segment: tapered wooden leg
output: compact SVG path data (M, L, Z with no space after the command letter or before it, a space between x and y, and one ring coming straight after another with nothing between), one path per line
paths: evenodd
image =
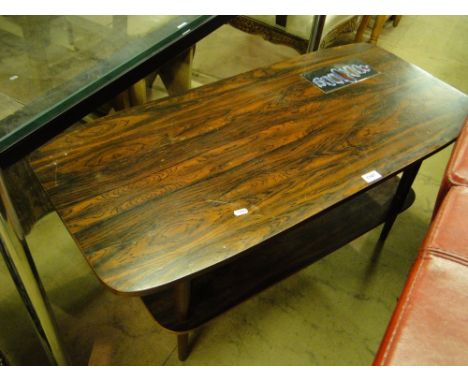
M362 42L363 37L366 27L367 27L371 16L367 15L368 16L362 16L362 19L355 36L355 42Z
M400 180L394 197L390 206L387 218L380 235L379 240L380 243L383 243L387 237L394 222L404 203L409 192L420 167L422 161L419 161L412 165L404 171L402 176Z
M114 98L112 101L112 106L113 106L115 110L122 110L130 107L131 106L130 97L128 90L124 90L126 91L120 93L116 96Z
M142 79L134 84L128 89L114 97L112 105L116 110L122 110L130 107L144 104L147 100L146 85L146 79Z
M393 27L399 26L398 25L402 17L401 15L395 15L393 21Z
M275 18L275 22L278 26L279 25L283 27L286 27L287 21L287 15L276 15Z
M179 360L184 362L187 358L189 354L189 347L188 345L189 333L184 333L182 334L177 334L178 355Z
M190 89L192 76L192 65L194 53L194 46L193 46L180 54L173 60L159 69L159 73L169 95L178 95Z
M387 16L376 16L376 18L374 26L371 34L370 43L375 44L376 44L382 29L387 19Z
M183 320L187 318L188 313L190 304L190 280L182 280L177 283L174 290L175 294L175 303L177 314L179 320ZM179 360L183 361L186 360L189 354L189 333L181 333L177 334L177 338L178 354Z
M145 104L147 100L146 79L142 79L134 84L129 88L129 93L131 105L134 106Z
M181 53L173 60L159 68L158 72L167 90L168 94L172 96L180 94L190 89L192 76L192 63L195 50L195 46L192 47ZM156 76L156 72L142 79L134 84L127 90L114 97L112 104L116 110L121 110L133 106L144 104L147 100L147 94L146 83L152 84Z

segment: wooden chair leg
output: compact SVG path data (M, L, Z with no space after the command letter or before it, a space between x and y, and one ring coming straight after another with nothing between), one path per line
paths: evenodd
M160 76L170 96L178 95L190 89L192 76L192 65L194 53L194 46L193 46L159 69Z
M376 43L387 18L387 16L376 16L376 18L374 26L372 31L370 40L369 42L373 44L377 44Z
M111 103L115 110L122 110L130 107L131 106L130 97L128 90L125 90L125 91L119 94L115 97L114 98Z
M115 97L114 98L111 103L115 110L122 110L130 107L144 104L147 100L146 79L142 79L134 84L129 88Z
M363 16L355 36L355 42L362 42L364 33L366 28L367 27L371 16L367 15L369 16Z
M169 95L178 95L188 90L191 86L192 63L195 50L195 46L192 47L183 52L173 60L159 69L158 72L167 90ZM155 72L132 85L129 89L121 93L113 99L112 105L117 110L125 109L132 106L141 105L147 102L147 94L146 83L152 84L156 76Z
M397 27L402 17L401 15L395 15L393 21L393 27Z
M142 79L134 84L129 88L129 93L131 105L134 106L145 104L147 100L146 79Z

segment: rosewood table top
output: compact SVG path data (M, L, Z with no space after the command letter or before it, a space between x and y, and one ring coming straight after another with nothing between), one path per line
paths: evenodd
M31 154L31 165L62 219L99 279L116 293L145 295L234 259L238 255L386 179L453 142L468 111L468 97L415 66L378 47L366 44L353 44L301 56L192 90L180 96L149 103L66 131ZM361 60L380 74L326 94L304 78L301 74L350 60ZM361 176L376 170L381 177L366 181Z

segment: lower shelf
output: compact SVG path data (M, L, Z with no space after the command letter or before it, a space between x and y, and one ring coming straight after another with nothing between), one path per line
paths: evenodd
M257 293L334 251L384 222L393 196L396 190L399 178L393 177L369 190L331 209L317 217L310 219L275 237L245 252L235 260L199 276L191 281L190 307L188 318L182 321L177 317L172 288L141 298L157 322L167 329L178 332L191 330L203 324ZM412 189L408 196L402 211L410 207L416 197Z

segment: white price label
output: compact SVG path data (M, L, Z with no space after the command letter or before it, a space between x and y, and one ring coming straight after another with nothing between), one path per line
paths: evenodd
M248 213L248 209L246 208L240 208L242 209L235 210L234 213L235 216L239 216L244 215Z
M370 183L375 181L381 178L382 176L380 173L374 170L372 171L367 173L361 176L367 183Z

